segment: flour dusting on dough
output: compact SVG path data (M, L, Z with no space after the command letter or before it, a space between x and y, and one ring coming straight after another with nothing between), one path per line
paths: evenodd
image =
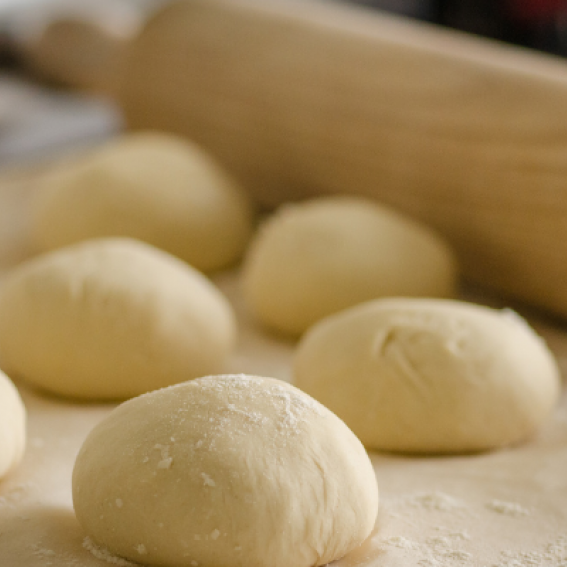
M217 418L215 425L222 429L224 425L223 421L232 421L230 414L239 414L244 418L240 426L244 433L265 425L269 421L273 421L277 426L279 431L285 436L298 433L300 425L304 420L313 414L322 415L322 410L319 404L314 400L290 390L278 384L267 384L265 388L260 390L250 386L263 382L260 378L241 375L224 375L205 377L199 380L201 387L216 390L224 395L229 400L224 407L227 413L226 418ZM274 407L273 417L264 415L245 406L253 405L255 401L268 397ZM238 433L237 429L233 426L233 432Z

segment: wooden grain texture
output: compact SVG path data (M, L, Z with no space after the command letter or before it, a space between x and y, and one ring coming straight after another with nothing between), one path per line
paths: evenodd
M162 128L192 137L216 154L264 204L274 205L283 201L325 193L355 193L373 196L433 225L454 245L466 277L566 317L567 313L567 66L564 62L386 16L369 10L311 1L277 3L254 0L188 0L171 5L152 19L131 46L122 77L120 100L132 128Z

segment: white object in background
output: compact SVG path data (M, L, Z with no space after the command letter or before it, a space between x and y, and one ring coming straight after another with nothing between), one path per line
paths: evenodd
M101 98L62 91L56 91L34 85L14 77L0 77L0 167L5 165L52 157L64 151L79 149L99 142L118 132L122 127L122 118L118 110L111 101Z

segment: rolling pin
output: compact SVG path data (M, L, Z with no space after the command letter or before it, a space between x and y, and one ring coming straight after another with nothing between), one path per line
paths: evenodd
M567 62L353 6L315 0L185 0L168 4L148 20L123 51L115 95L131 129L164 129L190 137L212 151L265 206L327 193L349 193L373 197L435 227L454 246L466 279L562 316L567 316Z

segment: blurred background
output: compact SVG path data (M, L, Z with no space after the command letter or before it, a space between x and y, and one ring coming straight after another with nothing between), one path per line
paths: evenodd
M150 13L168 0L10 0L0 0L0 167L24 159L46 157L66 146L95 142L121 129L121 117L108 98L76 96L79 91L104 95L106 75L121 42L132 35ZM563 57L567 55L567 0L321 0L346 2L423 21ZM85 15L90 26L76 25ZM61 19L68 21L54 26L48 24ZM102 35L97 32L98 25L108 33ZM52 86L62 86L66 89L53 90Z
M359 0L364 4L422 19L460 30L560 55L567 55L567 2L563 0L367 0Z
M445 26L535 49L567 56L567 0L341 0L363 5L413 18L429 21ZM49 6L50 11L56 5L64 5L68 11L78 8L99 11L104 7L112 5L115 10L125 13L134 10L147 10L168 0L100 0L93 2L86 0L0 0L0 12L5 18L9 11L13 14L27 10L39 10Z

